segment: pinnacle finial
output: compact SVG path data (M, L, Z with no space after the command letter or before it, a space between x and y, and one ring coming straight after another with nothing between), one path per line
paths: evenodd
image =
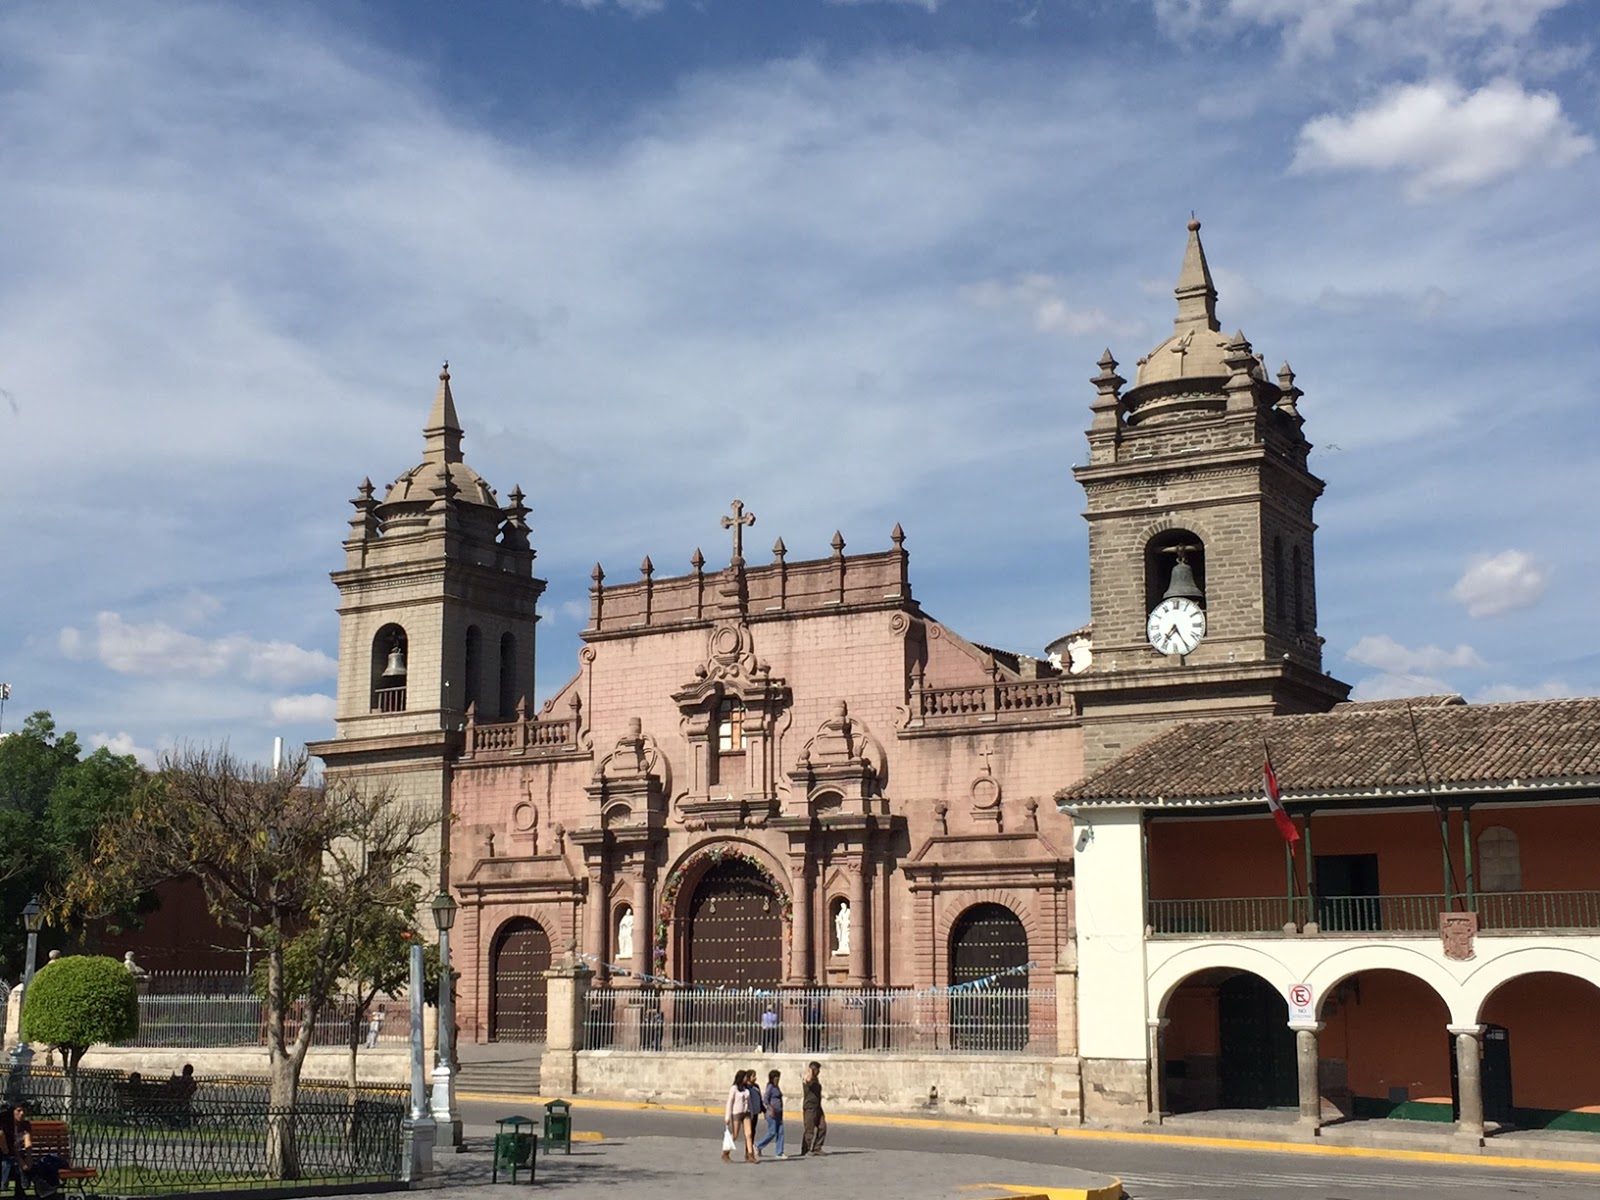
M1203 247L1199 237L1200 223L1196 218L1188 222L1188 238L1175 293L1179 305L1174 325L1177 334L1194 329L1220 330L1216 315L1217 296Z
M451 390L449 366L446 360L440 370L438 387L424 432L425 438L425 461L462 462L461 444L463 433L456 411Z
M835 557L840 556L846 544L840 531L836 530L831 540L830 544L834 552Z
M600 585L605 577L601 564L598 561L594 566L590 576L596 586Z
M900 523L897 521L891 533L891 539L897 551L902 548L906 536Z
M650 557L647 554L643 559L640 566L641 574L647 578L653 574L654 568Z
M774 542L772 549L775 561L782 561L786 554L786 546L780 535Z
M698 573L703 568L705 561L702 551L697 547L691 556L690 563L693 569Z

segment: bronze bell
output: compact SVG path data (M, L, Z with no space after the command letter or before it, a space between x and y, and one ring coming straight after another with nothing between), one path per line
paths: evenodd
M407 671L404 648L397 643L392 649L389 654L386 666L382 674L384 678L403 677L407 675Z
M1186 598L1197 601L1203 599L1203 593L1197 583L1192 569L1184 557L1179 557L1172 569L1168 586L1162 598L1167 599L1178 597Z

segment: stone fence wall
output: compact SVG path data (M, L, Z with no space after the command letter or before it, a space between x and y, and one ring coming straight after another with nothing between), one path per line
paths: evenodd
M876 1053L869 1055L820 1055L826 1111L1022 1119L1049 1124L1076 1124L1080 1119L1079 1066L1076 1058L1031 1058L1015 1056L899 1056ZM787 1109L799 1120L801 1081L807 1059L804 1055L775 1059L751 1053L744 1060L728 1053L648 1053L601 1050L576 1054L576 1095L721 1107L737 1069L755 1069L763 1086L769 1069L781 1069Z

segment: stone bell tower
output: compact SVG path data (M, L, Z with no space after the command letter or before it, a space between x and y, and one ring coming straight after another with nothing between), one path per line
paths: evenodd
M1073 470L1087 497L1093 665L1076 679L1085 736L1085 771L1093 771L1175 721L1215 716L1324 711L1347 696L1348 686L1323 673L1316 619L1313 505L1325 486L1308 468L1299 389L1286 362L1273 379L1243 333L1223 334L1216 315L1217 297L1195 221L1191 221L1177 288L1174 333L1138 361L1131 389L1108 349L1099 362L1086 464Z
M340 592L340 649L334 738L311 746L332 775L361 775L369 786L388 786L398 800L440 814L438 840L429 853L447 879L450 774L470 708L480 720L511 720L534 696L536 604L546 584L534 576L524 495L515 487L502 508L490 486L463 460L460 427L446 363L425 427L423 461L398 477L379 500L369 478L354 497L344 569L331 574Z

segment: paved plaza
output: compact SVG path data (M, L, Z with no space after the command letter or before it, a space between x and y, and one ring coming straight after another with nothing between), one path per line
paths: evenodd
M861 1196L879 1200L976 1200L1003 1195L1010 1188L1070 1189L1061 1194L1070 1198L1112 1183L1108 1176L1045 1164L1025 1164L974 1154L940 1154L843 1146L817 1157L765 1158L759 1165L721 1162L719 1138L709 1133L703 1142L681 1137L645 1136L599 1142L574 1142L571 1154L539 1155L536 1186L539 1191L559 1190L564 1197L649 1196L654 1200L753 1200L815 1200L819 1197ZM440 1155L433 1196L478 1195L491 1178L491 1161L486 1137L470 1137L467 1153ZM523 1171L519 1187L526 1186L528 1177ZM510 1188L502 1171L502 1187Z

